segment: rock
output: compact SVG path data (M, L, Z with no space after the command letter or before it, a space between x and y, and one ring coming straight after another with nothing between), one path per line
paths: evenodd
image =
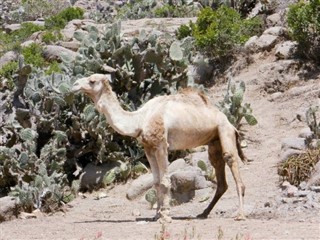
M275 54L278 59L289 59L294 58L294 56L297 50L297 42L287 41L286 41L282 43L276 48L276 50Z
M270 51L276 44L279 38L279 37L274 35L268 34L263 34L256 40L254 44L256 45L259 50L263 50Z
M26 41L22 43L21 42L21 47L27 47L36 42L32 40L28 40Z
M300 132L298 136L301 138L307 138L312 136L313 134L313 133L308 126L307 128L303 128Z
M59 45L63 47L71 50L76 52L79 48L81 45L81 43L77 41L66 42L62 41L64 42L59 42Z
M284 138L286 139L282 139L282 143L281 150L284 151L289 150L287 149L302 150L306 150L307 147L305 143L305 139L303 138Z
M8 34L12 32L20 29L21 28L21 24L5 24L7 25L3 25L5 26L3 27L6 33Z
M20 207L16 198L8 196L0 198L0 223L4 221L13 220L11 219L17 218L20 210Z
M182 169L188 166L188 165L183 158L179 159L178 159L172 162L168 167L168 172L171 173L176 171L180 169Z
M92 163L89 163L84 167L83 172L80 177L79 190L82 191L92 191L93 189L97 189L101 187L103 184L103 178L108 171L114 167L114 165L110 164L102 164L98 166Z
M172 198L176 200L179 203L187 202L191 200L195 195L195 190L197 190L207 188L212 186L212 182L207 181L203 175L201 170L197 167L189 166L188 167L177 171L171 174L171 180Z
M256 41L258 40L258 36L254 36L250 37L244 45L244 48L249 51L255 52L257 48Z
M315 166L315 169L310 178L307 182L306 187L306 189L311 188L313 186L320 186L320 162L319 160Z
M298 195L298 188L292 185L291 185L286 189L286 193L287 197L293 197Z
M285 161L286 160L290 157L294 155L298 155L303 153L303 151L294 149L288 149L284 151L281 151L280 156L281 161Z
M270 15L266 18L266 22L268 27L272 27L278 25L282 24L281 23L281 15L279 13L275 13L271 15Z
M267 35L280 36L286 36L288 34L288 30L286 28L278 26L274 26L276 27L272 27L267 29L263 32L263 35Z
M75 52L60 46L50 45L48 45L44 47L44 49L43 54L45 59L49 61L55 61L53 60L61 61L61 55L64 54L71 58L71 59L75 59L78 54L78 53Z
M153 175L150 172L149 174L145 174L140 176L131 183L127 191L126 196L129 200L132 200L136 198L141 195L149 189L154 185Z
M169 171L171 183L172 198L176 200L179 203L188 201L193 198L195 194L195 190L200 189L211 187L213 185L212 182L206 180L200 168L188 165L183 159L178 159L169 165ZM142 194L152 187L154 183L153 179L153 175L150 173L141 176L133 181L128 189L127 194L127 198L130 200L134 199Z
M10 52L6 52L3 56L0 57L0 69L5 65L12 61L16 61L18 57L17 53L13 51L8 51Z

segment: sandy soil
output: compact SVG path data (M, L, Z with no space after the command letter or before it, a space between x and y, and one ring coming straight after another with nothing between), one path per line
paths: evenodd
M263 91L264 82L260 79L262 74L266 77L275 73L262 72L261 67L274 59L258 58L249 67L242 70L235 80L242 80L246 82L247 88L245 100L251 104L259 124L253 127L245 127L248 142L248 146L245 150L246 155L253 160L249 165L241 165L241 174L246 185L245 210L248 219L244 221L233 221L237 209L238 201L233 179L228 168L227 173L229 189L214 209L208 219L202 220L191 218L202 212L210 201L199 201L207 196L213 197L214 191L209 189L198 192L193 201L179 206L172 207L172 215L174 219L171 224L163 225L148 220L154 216L155 210L149 209L149 204L142 198L129 202L125 197L126 190L130 185L119 185L108 191L104 189L100 191L106 193L107 197L96 200L97 193L89 194L84 198L79 197L71 203L71 207L65 212L56 213L51 216L40 216L35 219L18 219L0 224L0 240L57 239L113 239L247 239L320 239L320 209L305 206L303 202L295 201L283 202L279 186L279 178L276 167L279 157L282 139L286 137L297 137L302 128L306 127L305 123L296 120L296 114L300 112L304 113L308 106L319 102L320 77L306 81L302 80L295 84L279 97L270 102L270 96ZM226 85L212 87L212 98L220 99L225 91ZM319 206L320 196L317 201Z

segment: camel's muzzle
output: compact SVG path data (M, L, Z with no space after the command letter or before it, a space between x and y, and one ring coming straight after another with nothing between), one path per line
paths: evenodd
M76 81L73 85L71 89L72 92L75 93L79 92L81 89L81 88L80 84Z

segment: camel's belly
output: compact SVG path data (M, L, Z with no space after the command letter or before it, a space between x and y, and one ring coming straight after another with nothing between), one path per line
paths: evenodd
M202 130L194 131L196 130L186 131L173 131L168 133L168 144L169 150L180 150L189 149L208 144L209 142L217 136L217 132L212 129L206 131Z

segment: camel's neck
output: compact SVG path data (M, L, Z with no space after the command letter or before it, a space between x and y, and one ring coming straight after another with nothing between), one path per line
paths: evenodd
M123 135L134 137L138 137L141 131L139 126L140 120L140 115L135 112L128 112L123 109L120 104L115 94L111 91L109 92L105 92L95 99L94 100L99 111L105 115L108 122L114 130Z

